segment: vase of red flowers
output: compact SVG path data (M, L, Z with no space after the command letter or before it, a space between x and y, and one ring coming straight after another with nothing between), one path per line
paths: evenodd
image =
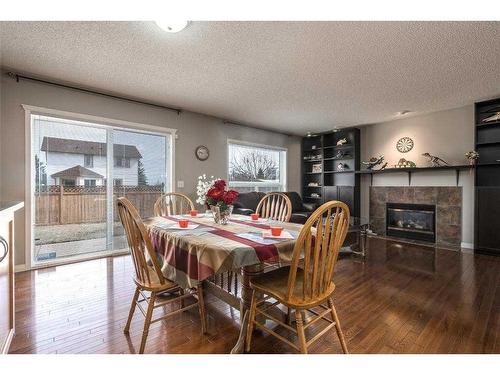
M226 186L226 182L221 179L215 181L211 188L207 191L206 196L206 204L211 210L213 214L214 221L218 224L226 225L231 214L233 209L233 204L239 194L236 190L228 190Z

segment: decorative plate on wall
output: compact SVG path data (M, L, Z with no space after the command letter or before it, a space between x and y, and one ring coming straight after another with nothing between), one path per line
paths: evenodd
M397 150L402 153L406 153L412 150L414 143L412 139L408 137L404 137L400 139L399 139L396 145Z
M209 151L207 147L202 145L196 148L195 153L196 157L201 161L204 161L208 159L209 155Z

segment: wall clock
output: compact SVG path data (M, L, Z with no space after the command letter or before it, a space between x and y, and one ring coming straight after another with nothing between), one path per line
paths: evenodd
M204 161L208 159L209 155L209 151L207 147L202 145L201 145L196 148L195 153L196 157L201 161Z
M406 153L413 149L414 143L412 139L408 137L403 137L397 141L396 147L398 151L402 153Z

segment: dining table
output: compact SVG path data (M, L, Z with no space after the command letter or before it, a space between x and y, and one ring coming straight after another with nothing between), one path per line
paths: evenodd
M182 288L193 288L203 283L203 290L214 295L240 311L240 332L239 337L231 353L239 353L243 352L252 292L250 285L250 279L270 267L278 267L290 262L296 240L302 227L301 224L274 221L265 219L253 220L249 216L232 214L226 224L216 224L211 212L195 215L197 216L183 215L161 216L145 219L144 222L160 262L163 275L167 278L174 281ZM279 226L283 228L283 232L279 238L270 236L270 226ZM179 220L188 220L188 228L180 228ZM224 275L228 275L225 280Z

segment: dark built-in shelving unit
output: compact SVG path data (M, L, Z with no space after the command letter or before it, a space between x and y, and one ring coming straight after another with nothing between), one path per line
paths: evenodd
M316 203L323 203L330 200L339 200L345 202L349 207L352 216L360 217L360 177L356 172L360 166L360 130L356 128L346 128L341 130L322 133L304 137L302 141L302 197L305 202ZM344 145L336 145L341 138L346 138L348 142ZM313 172L313 165L321 165L321 172ZM338 166L341 162L346 168L342 171L338 170ZM313 182L318 186L308 186ZM311 196L318 193L318 197Z
M475 248L477 252L500 255L500 135L500 121L484 122L484 120L500 111L500 98L492 100L486 101L475 104L475 149L479 153L479 157L475 171Z

